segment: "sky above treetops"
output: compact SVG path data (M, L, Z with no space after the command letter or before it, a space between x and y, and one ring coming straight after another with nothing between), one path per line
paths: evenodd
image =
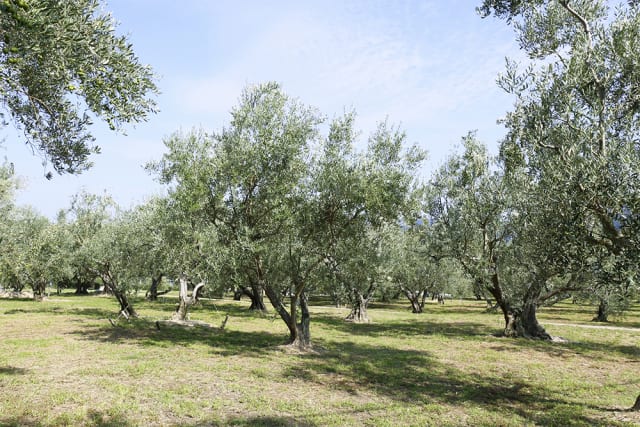
M126 135L109 131L106 125L96 122L92 129L102 153L93 157L94 167L78 176L54 176L52 180L45 179L46 169L20 136L9 127L2 129L0 155L12 162L25 185L16 198L19 204L27 204L51 218L70 205L70 197L83 189L92 193L109 193L124 209L140 203L150 196L161 193L162 189L144 169L145 162L160 159L164 151L163 139L174 132L201 128L212 133L229 124L230 112L245 85L273 80L279 82L287 94L317 108L329 119L352 109L356 111L362 144L378 122L386 119L406 131L409 142L418 144L430 153L421 175L425 178L444 161L468 131L477 130L479 138L495 150L505 130L495 122L510 109L513 100L495 85L496 76L504 69L505 57L519 58L520 54L512 32L505 23L492 18L482 19L474 12L478 2L463 0L404 1L348 0L297 1L109 0L105 7L119 23L118 32L127 35L141 61L154 67L161 93L157 98L160 111L147 122L126 128Z

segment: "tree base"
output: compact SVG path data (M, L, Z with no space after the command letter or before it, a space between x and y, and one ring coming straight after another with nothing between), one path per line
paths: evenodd
M630 409L632 411L640 411L640 395L638 395L634 404Z

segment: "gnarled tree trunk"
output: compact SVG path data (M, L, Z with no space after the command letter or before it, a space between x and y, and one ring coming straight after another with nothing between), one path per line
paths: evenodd
M522 309L509 309L506 317L505 336L514 337L521 337L547 340L551 340L552 338L538 322L536 314L537 308L536 304L532 302L529 302L524 305Z
M352 290L351 307L351 311L345 320L350 321L357 323L367 323L371 320L368 317L368 305L371 299L369 294L362 294L356 290Z
M412 313L423 313L424 309L425 301L428 293L424 290L419 292L415 292L402 286L401 288L403 292L409 300L411 304L412 308Z
M159 295L167 294L169 291L162 292L158 292L158 289L164 275L161 273L157 276L151 276L151 285L145 296L146 296L147 300L152 301L157 301Z
M503 300L498 302L505 316L505 336L516 337L521 337L546 340L551 340L552 338L539 323L537 319L537 306L546 279L542 278L538 278L536 282L530 284L523 297L523 303L521 308L512 307L510 303Z
M251 303L249 310L266 311L263 294L264 294L263 287L258 283L253 282L248 286L242 286L241 289L242 294L250 298Z
M44 299L46 290L46 282L36 282L32 287L33 293L33 297L35 301L41 301Z
M188 292L187 281L186 277L182 276L179 280L180 287L179 296L179 302L175 312L172 317L172 320L177 321L184 321L188 320L188 312L189 308L195 304L198 300L198 293L200 289L204 286L204 283L200 283L194 287L191 297L188 297Z

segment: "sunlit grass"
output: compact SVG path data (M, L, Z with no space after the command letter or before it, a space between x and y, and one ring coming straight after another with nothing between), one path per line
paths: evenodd
M486 313L484 302L454 300L442 305L428 304L425 314L411 314L405 302L375 305L370 309L371 324L354 324L343 321L348 311L323 304L313 306L311 331L315 350L304 354L285 348L286 326L270 312L265 315L249 312L245 301L205 300L191 312L191 317L219 327L227 313L230 317L224 332L213 329L156 329L155 320L169 318L176 302L171 296L160 302L135 301L141 318L112 327L107 318L117 317L117 304L109 297L62 295L37 304L27 300L0 300L0 425L335 425L516 425L637 425L640 421L638 414L626 411L640 391L640 312L637 308L609 325L637 330L590 329L572 325L592 325L593 308L570 304L542 309L539 317L550 333L569 339L566 344L500 338L501 315Z

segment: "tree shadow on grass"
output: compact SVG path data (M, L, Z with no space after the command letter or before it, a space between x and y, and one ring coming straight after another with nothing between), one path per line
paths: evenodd
M88 411L84 425L88 425L98 427L117 427L133 425L135 424L125 415L121 413L111 414L93 409ZM0 426L31 427L46 425L73 425L64 415L59 416L58 418L45 423L44 421L35 417L28 415L23 415L7 417L0 416Z
M5 315L28 314L38 313L41 314L64 315L71 316L75 315L79 316L104 319L114 315L113 311L107 309L91 308L62 307L43 305L35 305L25 309L20 308L9 310L4 313Z
M339 331L351 334L376 337L405 336L445 335L458 336L484 336L489 335L490 331L485 324L470 322L459 322L443 323L430 321L428 317L424 317L406 320L392 321L384 321L384 323L355 323L346 321L342 318L336 316L317 314L312 318L312 322L319 323Z
M608 360L621 357L631 359L635 362L640 362L640 346L628 345L621 345L584 340L578 341L571 341L563 343L542 340L518 338L497 337L497 339L500 344L493 347L494 350L501 351L516 351L521 348L526 348L556 356L565 356L586 355L590 358L597 360Z
M402 403L409 402L413 405L431 405L439 402L459 406L475 405L497 413L516 414L529 421L542 425L598 425L604 422L592 415L589 411L602 411L602 408L591 407L579 401L572 401L565 397L549 397L555 394L543 387L516 380L502 380L496 377L485 376L472 372L464 372L454 366L443 364L424 351L406 350L378 345L357 344L349 342L320 342L324 349L320 353L301 355L299 363L285 369L285 377L317 383L356 395L365 392L372 392Z
M182 425L191 427L228 426L251 427L314 427L316 424L306 420L302 417L280 416L260 416L238 417L240 416L227 419L223 422L216 420L201 422L190 424L182 424Z
M27 369L10 366L0 366L0 375L23 375L28 373L30 371Z
M213 353L224 356L242 354L254 354L270 353L278 345L283 344L284 336L261 332L247 332L228 330L221 331L217 328L192 327L188 328L174 327L164 327L158 328L153 320L139 319L134 319L129 322L121 322L115 328L108 324L99 326L92 326L68 332L82 340L89 340L107 343L120 343L135 344L145 347L165 347L199 345L210 345Z

